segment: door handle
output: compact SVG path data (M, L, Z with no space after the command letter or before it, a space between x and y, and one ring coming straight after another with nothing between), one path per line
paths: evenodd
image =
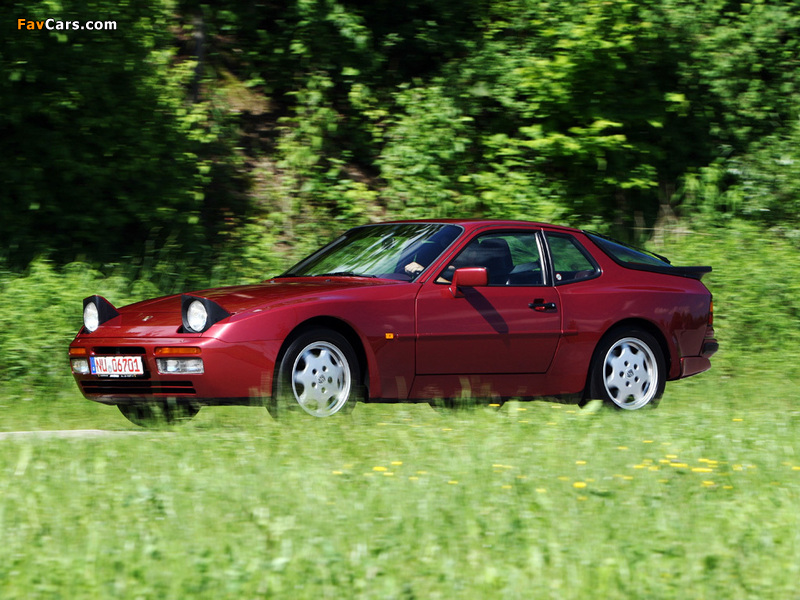
M544 302L544 299L536 299L527 306L532 309L538 312L549 312L556 311L558 306L553 302Z

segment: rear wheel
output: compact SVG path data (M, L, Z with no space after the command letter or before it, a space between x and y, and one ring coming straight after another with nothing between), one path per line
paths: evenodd
M191 420L199 411L199 407L191 403L169 398L170 399L127 403L117 405L121 413L131 422L142 427L153 427L165 424L169 425L178 424Z
M590 372L588 399L601 399L619 408L627 410L635 410L648 406L655 407L663 394L666 380L666 365L661 347L655 338L649 333L639 328L626 328L612 331L602 339L595 353Z
M362 393L360 366L353 347L343 335L331 329L314 329L298 335L288 346L277 368L272 397L266 407L276 420L284 413L298 408L310 415L317 417L329 417L339 413L349 413Z

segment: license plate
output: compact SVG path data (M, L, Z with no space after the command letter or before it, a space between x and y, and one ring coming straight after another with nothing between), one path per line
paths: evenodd
M112 376L119 377L143 375L144 374L142 358L139 356L98 356L96 357L90 357L90 368L92 374L100 376Z

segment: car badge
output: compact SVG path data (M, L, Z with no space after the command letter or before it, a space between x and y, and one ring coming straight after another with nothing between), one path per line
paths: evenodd
M154 317L151 315L147 315L149 316L145 316L142 320L145 322L148 321Z

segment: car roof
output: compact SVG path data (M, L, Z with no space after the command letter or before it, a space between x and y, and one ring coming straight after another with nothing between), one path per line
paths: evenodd
M388 221L374 223L374 225L387 224L418 223L435 223L459 225L470 231L485 228L483 227L502 228L527 227L538 227L574 233L580 232L581 230L571 227L540 222L517 220L483 219L461 219L447 218L445 219L412 219Z

